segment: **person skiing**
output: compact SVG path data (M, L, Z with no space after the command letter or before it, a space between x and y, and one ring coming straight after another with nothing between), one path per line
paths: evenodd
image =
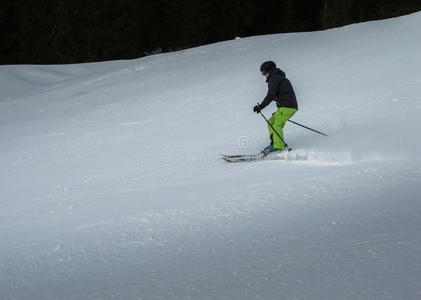
M268 90L267 94L261 103L253 107L253 111L258 113L274 100L275 100L278 108L269 120L268 128L271 141L270 145L261 152L266 155L272 152L285 150L285 144L283 141L283 129L287 120L291 118L296 112L298 108L295 92L290 82L286 77L286 73L276 67L276 64L272 61L265 61L260 68L261 74L265 77L268 84Z

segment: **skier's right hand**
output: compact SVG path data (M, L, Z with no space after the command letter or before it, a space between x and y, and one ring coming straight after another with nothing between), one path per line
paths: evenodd
M255 105L257 106L254 106L253 111L257 113L260 113L261 109L259 105Z

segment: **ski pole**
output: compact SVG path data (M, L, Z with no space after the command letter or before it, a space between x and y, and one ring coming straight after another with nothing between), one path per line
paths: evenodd
M312 131L322 135L325 136L327 136L327 134L323 133L308 127L298 123L291 120L287 120L290 122L297 125Z
M284 140L281 136L275 129L265 116L263 114L260 110L259 112L266 121L268 124L279 137L281 140L285 145L285 147L289 150L287 151L291 151L291 149Z

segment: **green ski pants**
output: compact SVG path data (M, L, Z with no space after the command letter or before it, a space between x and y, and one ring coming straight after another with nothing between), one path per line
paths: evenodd
M276 131L276 133L268 123L268 126L269 134L272 141L273 147L275 149L282 149L286 148L284 143L278 135L277 132L282 138L283 139L284 138L283 133L283 129L287 120L291 118L295 113L297 110L294 108L280 107L272 116L269 120L269 122L273 127Z

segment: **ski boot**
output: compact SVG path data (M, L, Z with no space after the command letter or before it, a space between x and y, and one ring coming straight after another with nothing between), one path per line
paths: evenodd
M261 151L261 152L265 157L270 154L273 153L278 153L283 151L285 149L277 149L273 148L273 145L270 145L268 146Z

